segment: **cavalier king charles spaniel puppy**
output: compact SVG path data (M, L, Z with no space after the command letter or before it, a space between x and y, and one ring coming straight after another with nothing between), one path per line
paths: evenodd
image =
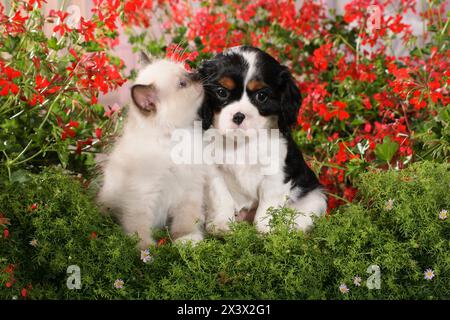
M200 112L204 131L215 130L223 137L233 139L242 134L245 138L239 142L234 141L231 148L224 148L224 153L239 150L256 150L254 145L257 138L249 132L275 129L279 134L269 136L268 142L277 153L271 153L272 160L277 160L277 167L269 173L263 171L260 163L219 163L209 175L208 180L206 230L211 233L221 233L229 230L229 223L250 213L258 230L262 232L270 232L270 215L266 212L271 207L276 208L285 206L296 209L298 213L295 222L297 228L306 232L313 224L312 216L323 216L327 207L327 200L323 190L315 174L307 165L290 132L291 127L296 124L297 116L301 102L300 92L288 68L278 63L273 57L261 50L250 46L241 46L231 48L202 63L198 71L203 82L205 96Z

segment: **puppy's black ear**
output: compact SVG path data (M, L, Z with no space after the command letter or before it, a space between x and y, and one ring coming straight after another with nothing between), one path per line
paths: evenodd
M202 62L198 68L198 72L201 77L202 81L207 83L210 79L214 78L218 71L218 68L217 61L213 59L214 60L206 60Z
M152 58L143 51L140 51L139 60L140 64L145 65L147 65L151 63L152 62Z
M218 67L215 60L206 60L199 66L198 71L198 76L202 82L205 88L205 97L201 107L198 113L202 121L202 127L204 131L210 128L213 122L214 113L212 108L212 104L210 100L210 96L207 89L209 82L216 77L218 71Z
M198 113L202 121L202 126L203 130L207 130L211 127L213 120L213 111L208 102L208 97L206 96L204 100L200 109L199 109Z
M280 130L287 133L293 125L295 125L297 121L297 118L300 107L302 101L300 92L293 77L289 71L287 67L283 66L283 70L281 72L279 76L280 86L282 91L281 100L281 108L279 117L278 121Z
M131 89L131 93L132 99L135 105L142 111L146 113L156 112L157 92L155 86L151 85L134 85Z

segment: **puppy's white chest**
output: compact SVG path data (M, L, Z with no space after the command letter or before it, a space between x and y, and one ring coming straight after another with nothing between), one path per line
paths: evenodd
M224 165L220 169L224 178L224 180L235 203L235 209L238 211L244 208L248 208L255 207L258 202L258 189L262 181L263 177L259 172L260 170L259 166L235 166L237 165L229 166Z

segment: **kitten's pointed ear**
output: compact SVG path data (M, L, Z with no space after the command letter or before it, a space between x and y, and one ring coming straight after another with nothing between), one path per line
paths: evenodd
M156 88L152 84L148 85L134 85L131 89L131 94L134 104L142 111L147 113L152 112L156 112L156 108L157 96Z
M143 51L140 51L140 53L139 60L142 65L147 65L151 63L152 62L152 58Z

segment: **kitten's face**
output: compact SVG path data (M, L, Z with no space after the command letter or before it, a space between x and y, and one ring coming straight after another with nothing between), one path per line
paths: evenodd
M197 112L202 103L204 94L201 82L196 79L195 75L186 71L182 64L167 60L157 60L144 68L139 74L131 91L132 98L135 106L141 116L157 120L160 124L172 127L186 127L191 125L197 116Z

